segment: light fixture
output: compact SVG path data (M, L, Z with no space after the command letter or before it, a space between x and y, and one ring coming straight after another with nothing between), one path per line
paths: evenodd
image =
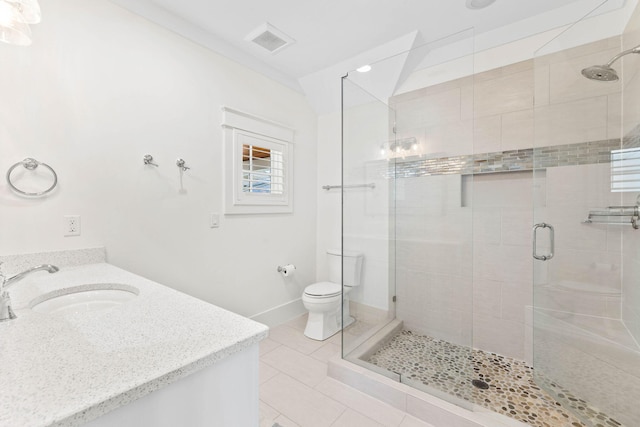
M27 24L37 24L41 22L41 11L40 6L37 0L4 0L13 4L23 16L24 20Z
M38 24L41 20L41 11L38 0L0 0L0 41L10 44L23 46L27 46L31 44L31 30L28 24Z
M495 0L467 0L466 3L466 7L474 10L486 8L495 2Z
M0 0L0 41L10 44L23 46L27 46L31 44L31 31L23 16L20 12L15 3L2 0Z
M391 159L401 157L421 155L420 151L421 145L415 137L409 137L407 138L395 140L383 143L380 147L380 154L387 159Z
M372 67L371 66L367 64L368 65L361 66L355 70L361 73L365 73L371 71Z

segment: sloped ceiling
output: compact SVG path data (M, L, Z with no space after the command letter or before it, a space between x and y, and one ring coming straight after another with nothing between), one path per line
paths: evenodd
M482 10L472 10L465 7L466 0L325 0L317 2L294 0L110 0L115 3L299 91L306 93L317 111L324 112L331 108L335 91L325 97L322 93L328 82L361 65L404 52L427 41L447 40L450 35L471 29L475 36L511 26L514 30L501 33L501 38L475 48L490 48L489 44L504 43L574 22L589 11L602 4L604 0L496 0L494 4ZM274 54L264 51L244 38L266 21L295 40L294 44ZM394 87L423 62L428 50L424 49L419 53L408 54L395 60L398 70L389 70L389 78L394 78ZM616 9L625 5L625 0L609 0L603 11ZM529 25L521 28L512 24L527 20Z

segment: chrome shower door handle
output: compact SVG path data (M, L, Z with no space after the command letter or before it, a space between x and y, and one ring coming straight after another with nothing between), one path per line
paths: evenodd
M552 259L554 255L554 228L552 225L545 223L534 224L533 231L533 258L539 260L546 261ZM547 255L537 255L537 230L540 228L548 228L550 231L550 253Z

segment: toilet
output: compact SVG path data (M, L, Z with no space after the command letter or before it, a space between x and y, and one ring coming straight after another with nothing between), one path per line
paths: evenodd
M345 328L355 320L349 315L349 305L348 294L352 288L360 285L363 258L362 254L354 252L344 252L344 275L342 279L342 251L338 250L327 250L329 271L329 281L311 284L305 288L302 298L303 304L309 312L308 320L304 333L308 338L321 341L330 337L341 330L342 318L342 312L344 312ZM344 300L342 296L342 284L344 284Z

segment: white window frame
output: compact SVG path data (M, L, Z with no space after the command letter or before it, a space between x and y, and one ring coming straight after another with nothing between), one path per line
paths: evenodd
M293 144L294 130L276 122L227 107L223 107L224 154L225 180L224 190L225 208L225 214L252 214L289 213L293 212ZM284 167L283 177L284 182L282 194L260 193L243 192L243 144L248 144L273 149L282 152L282 159Z

